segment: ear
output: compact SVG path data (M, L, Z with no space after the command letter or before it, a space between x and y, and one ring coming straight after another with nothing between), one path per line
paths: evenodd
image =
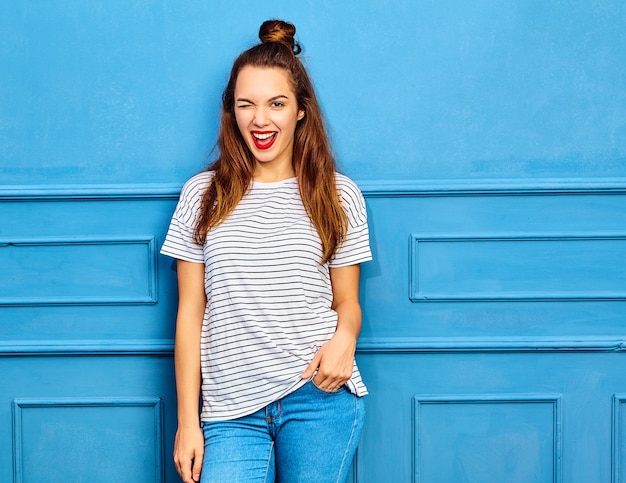
M305 111L303 110L299 110L297 116L297 121L299 121L305 117Z

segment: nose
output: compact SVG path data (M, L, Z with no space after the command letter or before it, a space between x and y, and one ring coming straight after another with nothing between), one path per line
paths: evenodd
M254 117L253 121L255 125L261 127L266 126L269 122L269 118L266 111L264 107L257 107L254 112Z

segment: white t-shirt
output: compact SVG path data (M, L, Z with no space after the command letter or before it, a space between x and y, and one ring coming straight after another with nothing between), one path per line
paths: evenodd
M213 176L212 171L205 171L191 178L184 186L161 252L176 259L205 264L205 288L207 299L201 338L202 406L201 420L206 421L234 419L254 412L297 389L305 383L300 377L318 350L336 332L337 314L331 309L332 297L329 268L347 266L371 260L365 204L358 187L347 177L337 173L337 187L349 221L348 235L329 263L320 266L322 251L321 241L302 204L296 178L270 183L252 182L250 189L227 219L208 233L204 247L193 242L193 234L203 195ZM346 386L358 397L368 393L355 362L352 376Z

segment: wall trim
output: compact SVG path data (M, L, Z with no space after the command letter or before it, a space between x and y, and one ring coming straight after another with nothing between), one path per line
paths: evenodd
M502 195L599 194L626 194L626 178L617 177L597 178L478 179L384 180L355 180L366 197L431 196ZM177 183L129 183L127 184L95 184L23 185L0 185L0 200L26 201L43 200L62 200L66 199L89 200L170 199L177 199L183 184Z
M158 277L157 268L158 246L157 241L154 235L130 235L128 236L108 236L50 237L42 238L38 237L20 238L0 238L0 249L8 247L44 247L67 246L71 247L82 246L118 246L130 245L145 246L145 269L146 281L145 293L132 295L103 295L97 294L75 295L66 295L60 294L48 295L8 296L0 295L0 306L81 305L152 305L158 303Z
M375 338L361 337L358 341L357 352L361 354L409 353L440 353L455 352L470 353L474 352L487 353L518 352L621 352L626 351L626 339L605 337L491 337L487 338L473 337L428 338L414 337L387 337Z
M156 464L153 469L156 483L163 481L164 472L163 443L163 402L161 398L155 397L91 397L83 398L62 397L60 398L15 398L12 403L13 434L14 444L13 448L14 470L14 482L21 483L24 479L29 480L25 477L24 458L24 445L23 428L24 410L29 409L82 408L88 408L111 407L115 408L134 407L142 407L153 410L154 426L153 438L154 442L153 453L154 459Z
M513 337L485 338L473 337L432 338L408 337L383 337L375 338L361 337L358 342L357 354L400 354L423 353L474 353L557 352L626 352L626 338L578 337ZM0 357L69 356L114 356L118 355L159 356L173 356L174 339L125 339L109 340L100 340L8 340L0 341Z
M515 301L626 301L626 290L619 287L615 290L583 290L579 291L567 290L556 291L550 290L520 291L506 290L496 291L456 292L442 292L430 291L420 283L420 245L431 243L476 243L535 242L552 243L565 242L626 241L626 232L550 233L528 233L521 233L445 234L413 233L409 235L409 299L414 303L434 302ZM489 268L482 267L486 272ZM470 255L465 254L466 260Z
M578 194L626 194L626 178L607 177L605 178L553 178L521 179L453 179L431 180L388 180L375 181L354 179L366 197L409 196L449 196L472 195L519 195Z
M174 344L174 339L144 339L122 340L103 340L60 340L0 341L0 356L103 356L128 355L151 356L173 356Z
M626 394L613 394L612 422L612 483L624 483L621 477L622 467L622 459L624 456L624 441L622 441L626 435L622 431L621 419L623 418L624 412L622 409L623 404L626 403Z
M553 482L561 483L562 439L562 425L561 394L521 393L516 394L434 395L414 395L412 399L412 451L413 483L421 482L420 454L422 449L419 438L419 431L422 418L422 407L429 405L449 405L488 404L552 404L552 472Z
M173 183L153 184L137 184L107 184L95 185L91 184L79 185L70 184L50 185L0 185L0 200L23 201L72 200L118 200L141 199L178 199L182 185Z

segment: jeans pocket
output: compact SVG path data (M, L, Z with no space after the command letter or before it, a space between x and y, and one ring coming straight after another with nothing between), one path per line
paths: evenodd
M310 381L314 388L323 393L328 394L335 394L341 392L343 391L341 390L345 390L345 384L340 387L336 389L331 391L331 390L324 389L320 387L315 383L313 378L312 377Z

